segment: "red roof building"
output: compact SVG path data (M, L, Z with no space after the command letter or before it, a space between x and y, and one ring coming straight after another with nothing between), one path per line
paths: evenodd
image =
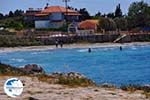
M80 29L89 30L97 30L97 26L99 23L99 21L97 20L86 20L84 21L83 21L79 23L79 27Z
M44 9L37 13L34 13L32 16L34 15L35 25L36 28L59 28L63 26L65 21L74 22L75 20L75 22L79 21L79 16L80 16L82 15L78 12L74 10L68 9L64 8L66 7L56 6L51 6L49 7L45 7ZM26 13L25 16L30 15L30 13Z

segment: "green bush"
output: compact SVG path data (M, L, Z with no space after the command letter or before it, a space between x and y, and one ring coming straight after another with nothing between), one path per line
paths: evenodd
M129 84L129 85L119 87L122 89L122 90L132 92L136 92L134 91L139 90L143 91L143 94L148 98L150 98L150 86L146 86L136 85Z
M58 78L58 82L57 83L59 84L71 86L84 86L82 87L87 86L93 86L96 84L94 83L90 80L86 78L73 78L61 76Z
M66 32L66 27L64 25L63 27L57 28L43 28L37 29L35 30L42 31L57 31Z
M22 46L28 46L39 45L43 44L39 41L34 39L29 39L17 38L16 36L12 35L0 35L0 47L9 47Z
M20 69L13 67L12 66L0 63L0 75L24 75L24 71L23 73Z

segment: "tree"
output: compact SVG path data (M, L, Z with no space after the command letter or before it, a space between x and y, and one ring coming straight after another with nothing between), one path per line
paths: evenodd
M119 18L120 17L116 17L114 20L116 24L117 29L119 30L123 30L123 31L127 30L127 19L123 17Z
M86 9L87 8L83 8L79 10L79 12L82 16L81 15L80 20L84 20L92 18L91 17L89 13Z
M120 7L120 5L119 3L116 7L115 13L115 17L122 17L122 11Z
M5 24L6 27L11 28L18 30L20 30L24 28L23 24L20 22L18 22L13 20L9 21L9 19Z
M114 13L108 13L107 16L109 18L113 18L111 19L115 18L115 17Z
M71 6L69 6L66 8L73 10L75 9Z
M0 18L1 20L4 16L1 12L0 14Z
M145 27L150 27L150 6L148 6L148 4L143 1L139 1L141 2L134 2L130 5L128 13L128 18L127 16L128 22L128 26L131 30L131 28L142 27L140 28Z
M101 17L101 12L99 12L95 14L95 17Z
M22 16L22 15L24 12L25 11L19 10L18 9L14 12L14 16Z
M105 17L108 16L104 13L105 14L101 15L101 17Z
M99 19L101 17L101 13L99 12L97 12L93 17L92 15L92 19Z
M14 14L11 10L9 13L9 17L13 17L14 15Z
M116 30L116 23L114 22L115 21L109 18L107 18L101 17L99 20L98 30L100 31L100 30L104 29L106 31L112 31Z
M78 9L76 8L73 9L76 11L78 11Z

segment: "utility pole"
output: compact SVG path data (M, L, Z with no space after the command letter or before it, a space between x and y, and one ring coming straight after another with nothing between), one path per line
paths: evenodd
M63 0L61 1L65 2L66 12L65 21L66 21L65 25L66 23L66 30L68 33L68 27L67 23L68 23L67 17L68 13L68 2L70 2L70 0Z
M46 9L49 5L49 3L46 3L46 7L45 7ZM50 2L50 0L46 0L49 2Z

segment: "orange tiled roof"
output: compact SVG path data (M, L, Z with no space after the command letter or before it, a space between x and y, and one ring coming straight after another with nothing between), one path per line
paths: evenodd
M97 20L84 20L86 21L82 21L79 25L79 28L84 29L96 29L97 26L99 21Z
M51 6L46 8L41 12L44 13L50 13L59 12L66 13L66 8L65 7L57 6ZM68 9L67 8L68 14L66 15L81 15L81 14L74 10Z

